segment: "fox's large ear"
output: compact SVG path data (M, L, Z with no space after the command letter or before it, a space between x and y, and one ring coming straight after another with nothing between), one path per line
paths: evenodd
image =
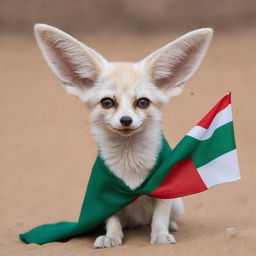
M163 90L165 94L169 97L175 96L180 94L183 88L183 83L192 76L199 66L203 59L207 51L209 45L211 41L213 30L209 28L201 28L203 29L196 30L186 34L149 55L142 62L146 67L153 82L157 87Z
M43 24L35 24L34 30L37 42L46 61L53 71L61 80L66 90L70 93L78 96L84 90L93 86L99 75L104 65L107 61L99 54L95 51L64 32L54 27Z

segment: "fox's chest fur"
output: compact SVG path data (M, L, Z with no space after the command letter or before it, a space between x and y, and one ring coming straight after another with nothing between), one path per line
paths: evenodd
M129 187L132 189L135 189L140 186L154 166L156 162L161 145L161 131L160 127L153 127L152 129L135 134L133 136L125 137L117 136L114 134L98 131L100 130L93 129L99 147L100 153L106 164L109 169Z

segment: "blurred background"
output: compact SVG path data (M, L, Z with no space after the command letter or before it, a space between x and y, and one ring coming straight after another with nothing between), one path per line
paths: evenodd
M86 33L105 32L132 32L141 33L185 31L207 26L213 27L217 30L225 31L239 29L248 29L256 26L256 22L255 12L256 6L256 1L252 0L235 0L231 1L225 0L156 0L138 0L134 1L116 0L57 0L53 1L45 0L25 0L21 1L15 0L0 0L0 30L10 32L26 32L30 33L32 24L37 23L46 23L74 32Z
M212 27L215 31L213 40L206 57L198 71L188 82L182 95L174 99L164 108L163 127L166 137L173 147L206 113L228 90L232 91L234 123L242 177L241 181L220 186L206 192L191 196L185 198L186 212L180 223L180 229L175 235L177 242L175 246L151 246L148 242L149 228L127 231L124 246L111 250L107 250L101 255L170 255L170 251L175 255L238 255L255 256L256 248L256 213L255 186L256 176L254 160L256 156L255 144L256 130L255 110L256 32L256 0L248 0L89 0L0 0L0 206L0 256L35 255L99 255L97 251L91 249L95 234L85 238L77 238L65 244L54 243L43 246L32 245L26 246L18 238L18 234L40 224L57 222L63 220L74 221L78 217L91 167L97 153L96 145L91 135L87 109L75 98L65 93L60 84L45 62L36 44L33 33L33 24L44 23L55 26L76 37L83 42L94 48L110 60L136 61L185 33L203 27Z

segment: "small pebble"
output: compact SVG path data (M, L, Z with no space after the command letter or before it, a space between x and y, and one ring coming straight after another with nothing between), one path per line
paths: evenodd
M226 231L230 237L232 237L238 234L237 233L237 232L235 228L233 227L230 227L226 228Z

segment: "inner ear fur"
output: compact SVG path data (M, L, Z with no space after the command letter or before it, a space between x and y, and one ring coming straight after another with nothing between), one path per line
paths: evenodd
M212 38L213 30L208 28L204 28L190 32L161 48L144 59L144 64L148 67L148 72L153 82L158 88L163 90L171 94L172 91L177 93L177 90L181 91L183 85L194 73L198 68L202 61L206 53ZM176 87L180 87L179 89Z
M60 30L54 27L43 24L37 24L34 28L36 38L40 49L46 61L53 71L60 79L64 86L74 86L80 89L83 89L92 87L97 79L106 61L101 55L91 48L85 45L71 36Z

